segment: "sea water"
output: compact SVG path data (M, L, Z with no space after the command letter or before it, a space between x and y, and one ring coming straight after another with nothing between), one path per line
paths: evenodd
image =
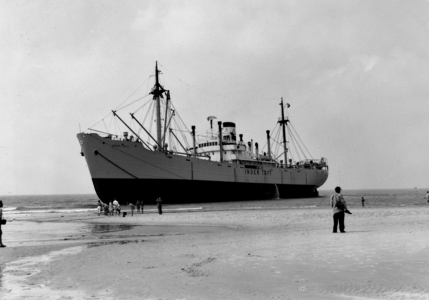
M96 212L98 197L94 194L76 194L72 195L16 195L0 196L3 201L4 205L3 211L6 216L10 216L22 214L30 215L41 213L67 213L92 211ZM321 190L319 197L309 198L279 199L223 202L215 202L205 203L203 198L201 203L183 204L174 204L164 203L164 207L165 211L177 212L187 210L191 211L198 210L231 210L254 209L323 208L330 208L330 196L334 191ZM349 208L357 207L361 207L361 198L365 197L365 207L392 207L415 206L423 206L427 203L424 198L427 191L426 189L385 189L363 190L350 190L344 189L342 193L346 201ZM145 212L156 211L155 205L145 205ZM127 210L129 208L125 207L123 209Z

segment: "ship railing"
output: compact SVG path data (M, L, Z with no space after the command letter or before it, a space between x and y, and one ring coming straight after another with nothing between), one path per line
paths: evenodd
M101 131L90 128L87 129L91 131L97 132L100 137L102 138L114 140L119 140L117 141L123 140L123 136L117 135L118 134L114 134L107 132ZM102 134L104 135L100 135L100 133Z
M302 160L292 164L288 165L288 168L301 169L311 169L328 170L327 160L326 158L322 158L320 159L308 159Z
M203 154L197 154L187 153L172 151L165 151L163 152L167 155L176 155L186 157L193 157L200 158L204 159L211 160L211 156Z
M92 131L96 131L100 133L104 133L106 135L104 136L100 136L105 139L110 139L114 141L123 141L136 142L136 143L140 142L140 139L133 136L134 135L127 136L129 135L120 135L108 133L91 129Z
M102 138L114 140L112 141L125 141L139 143L141 142L141 140L131 135L132 136L122 135L124 136L105 133L107 135L106 136L102 136ZM160 152L164 152L166 154L183 156L188 157L195 157L204 159L211 160L211 156L204 154L198 154L186 153L174 151L171 151L164 149ZM158 149L156 148L158 147L154 146L154 150ZM100 132L103 133L104 133L104 132Z
M285 165L273 160L269 161L259 160L235 159L230 161L233 163L244 165L265 166L269 166L277 168L296 169L309 169L328 170L327 159L323 158L321 159L307 159L296 162L292 162L291 164Z
M155 151L157 150L157 146L151 146L151 145L144 142L142 140L131 135L132 136L123 136L116 135L112 136L108 136L103 138L111 139L113 141L123 141L135 143L139 143L143 145L146 149L150 150Z
M238 159L234 159L227 162L237 164L244 165L263 166L277 167L278 163L275 161L270 161L254 160Z

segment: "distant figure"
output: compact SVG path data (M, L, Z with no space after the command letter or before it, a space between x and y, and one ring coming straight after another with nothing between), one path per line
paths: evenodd
M344 223L345 215L345 211L347 210L347 206L345 201L343 197L340 193L341 193L341 188L336 186L335 191L336 193L331 196L331 206L333 209L333 221L334 219L333 233L337 233L338 222L339 224L340 232L345 233L345 227Z
M363 196L361 200L362 202L362 207L363 207L366 205L364 204L365 200Z
M129 207L130 206L131 211L131 215L132 217L135 209L135 205L132 203L128 203Z
M114 210L112 202L113 201L109 202L109 215L112 216L113 216Z
M144 202L142 199L140 203L141 207L141 212L143 215L144 211Z
M140 207L141 205L140 200L137 199L136 204L137 213L140 213Z
M119 205L119 203L115 197L114 200L112 204L113 204L113 209L114 213L116 213L120 214L120 208L118 211Z
M157 206L159 214L161 215L162 213L162 200L160 196L156 201L157 202Z
M104 215L107 216L109 215L109 206L107 204L103 203L103 207Z
M425 197L426 199L426 206L429 206L429 191L427 191L427 193Z
M100 200L98 200L97 207L98 216L100 216L102 209L102 204Z
M1 224L2 225L0 221L0 247L6 247L2 242L2 228ZM3 220L2 210L3 206L3 203L1 199L0 202L0 220Z

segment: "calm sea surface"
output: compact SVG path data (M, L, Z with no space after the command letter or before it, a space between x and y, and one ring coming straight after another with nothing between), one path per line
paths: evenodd
M98 198L95 194L76 194L74 195L30 195L0 196L3 201L5 214L33 214L51 212L62 212L95 211ZM256 209L315 208L328 208L331 191L320 190L320 197L314 198L288 199L279 199L255 201L222 202L212 203L200 203L168 205L168 203L164 205L165 210L175 211L199 209L200 210L224 210L247 209ZM426 189L383 189L378 190L342 190L343 194L350 209L354 207L361 207L361 197L365 198L365 207L391 207L414 206L425 206L425 201ZM151 206L145 206L145 209L151 209Z

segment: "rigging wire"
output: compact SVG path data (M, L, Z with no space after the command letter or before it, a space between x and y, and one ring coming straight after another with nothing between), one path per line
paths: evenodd
M119 104L115 110L116 110L131 97L148 81L151 76L149 76L136 90L123 101L121 102L123 103ZM107 118L110 114L110 112L100 120L95 123L95 124L89 127L90 128L91 128L97 125L101 122L102 122L103 119Z
M175 115L177 115L179 119L182 123L187 131L190 132L190 130L189 130L184 122L180 116L176 108L172 102L171 104L172 106L175 111Z
M297 154L299 162L300 160L301 162L301 156L299 155L299 151L297 150L295 141L292 139L291 140L292 146L295 150L296 155ZM291 151L291 155L292 157L292 153Z
M293 125L289 122L290 126L286 126L287 133L289 137L288 145L286 147L288 152L288 156L293 160L298 159L300 162L302 157L305 159L313 157L310 152L300 137ZM277 121L277 123L271 131L270 141L272 141L271 150L272 153L269 153L270 156L275 157L274 160L276 160L281 157L284 153L283 148L283 142L279 142L282 138L282 128ZM268 143L266 142L261 150L264 151ZM279 156L278 154L280 150L282 152Z
M143 120L143 123L141 124L145 124L145 123L150 112L153 112L154 101L149 102L151 103L149 107Z
M154 106L152 109L152 113L149 125L149 129L148 132L152 134L152 128L154 116L156 108ZM147 143L149 143L150 139L150 138L148 135Z
M170 100L171 106L174 110L174 116L178 116L178 120L175 119L177 118L173 118L174 124L180 129L177 131L181 132L181 135L184 142L189 149L189 143L187 139L186 135L183 134L183 132L190 133L190 131L187 127L185 123L180 116L180 115L176 109L173 102L171 101ZM182 129L182 125L186 130L186 131Z
M281 143L278 142L278 141L280 137L281 130L279 129L281 128L280 125L277 129L277 131L275 135L275 139L272 140L275 142L276 146L274 153L278 153L279 151L280 146L281 148Z
M114 118L112 115L110 118L110 123L108 129L109 127L109 132L110 130L111 126L112 128L112 123L115 121L113 120Z
M190 133L191 132L187 130L183 130L175 128L170 128L175 131L180 132ZM198 136L202 136L204 135L197 134L197 138Z
M109 131L104 120L105 119L102 119L104 126L107 132L109 132Z
M148 104L151 103L152 106L153 101L152 100L151 98L150 100L149 100L143 105L134 112L133 111L133 115L138 111ZM139 125L139 129L138 132L140 135L140 133L142 129ZM149 110L148 108L147 113L151 110L150 109L151 106L149 106ZM144 119L144 121L142 123L143 125L146 119ZM147 117L147 114L146 115Z
M282 153L275 158L273 159L276 161L284 154L284 150Z
M150 95L146 95L141 97L140 97L124 106L116 110L116 111L120 111L126 108L139 101L147 97L148 96Z
M189 148L189 144L186 137L185 132L188 132L183 130L181 125L183 125L178 122L178 120L174 119L173 119L175 126L179 128L178 132L180 132L181 136L182 139L187 148Z
M214 93L210 91L204 90L194 86L186 82L177 76L167 68L158 62L159 65L170 74L182 83L187 86L191 88L204 93L205 94L211 94L217 96L224 97L222 98L226 98L228 97L224 95L219 93Z
M298 151L297 151L297 147L298 147L301 153L304 157L305 159L307 158L304 151L302 150L301 145L300 145L295 137L295 136L290 128L288 128L288 132L291 137L291 140L294 144L295 150L296 148L297 154L300 160L301 160L301 156L300 156Z
M119 107L135 94L149 79L150 78L152 77L150 75L134 92L129 96L120 104L117 106L115 110L117 110L115 111L119 110Z
M271 134L274 133L275 130L279 123L277 122L274 127L270 132L270 141L271 139ZM263 151L268 144L267 139L261 151ZM269 152L268 155L270 155ZM271 151L272 153L272 148Z
M115 128L117 131L119 137L121 135L121 131L120 128L118 124L118 122L116 118L114 118L114 122Z
M188 86L192 86L191 85L185 82L181 79L168 69L164 66L162 64L158 63L163 69L167 70L170 74L183 83Z
M295 133L298 137L302 145L303 145L310 157L311 158L313 157L310 152L302 141L300 137L295 129L291 123L291 127Z

